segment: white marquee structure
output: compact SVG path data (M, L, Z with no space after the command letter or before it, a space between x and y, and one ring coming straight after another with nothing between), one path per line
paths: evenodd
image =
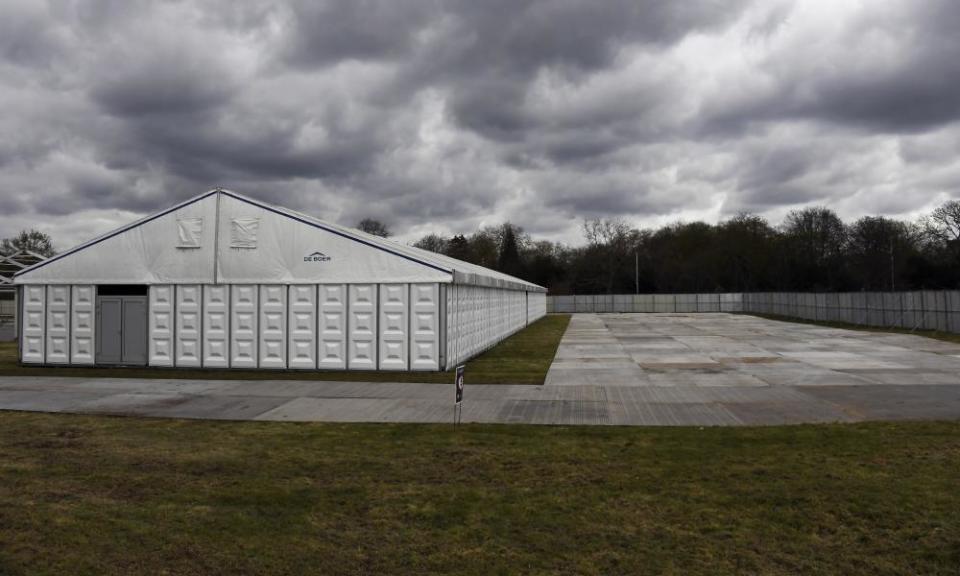
M471 358L547 313L545 288L485 268L329 223L217 188L18 272L13 280L21 289L20 359L25 364L72 365L147 365L155 367L441 371Z

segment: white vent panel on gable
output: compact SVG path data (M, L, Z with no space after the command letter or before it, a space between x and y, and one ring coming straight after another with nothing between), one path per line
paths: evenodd
M260 219L256 217L235 217L231 219L230 234L230 248L256 248Z
M177 248L197 248L201 247L201 243L203 230L203 217L181 217L177 219L178 242Z

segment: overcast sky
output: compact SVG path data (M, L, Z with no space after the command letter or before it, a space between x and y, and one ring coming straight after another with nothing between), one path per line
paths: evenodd
M218 185L350 226L366 215L383 220L405 241L433 231L447 235L509 220L537 236L579 244L582 218L617 215L640 227L696 219L716 221L747 210L779 222L785 211L810 204L827 205L849 220L870 213L912 218L960 192L960 1L787 1L403 0L323 2L185 2L4 0L0 5L0 237L31 226L49 232L60 250Z

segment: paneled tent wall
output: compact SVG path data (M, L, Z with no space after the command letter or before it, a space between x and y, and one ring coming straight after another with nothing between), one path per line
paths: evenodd
M123 309L123 343L132 330L146 351L122 362L169 368L407 370L444 370L489 348L546 313L545 289L517 278L328 223L223 190L214 190L93 240L20 272L14 282L22 286L21 362L41 364L109 364L117 361L99 357L99 338L121 333L100 329L100 290L138 289L140 304Z
M545 294L467 285L428 283L386 283L382 284L240 285L157 284L149 286L147 334L149 366L176 368L245 368L428 371L447 369L484 351L546 314ZM24 286L22 356L23 363L93 365L94 306L96 285Z
M546 294L541 292L526 292L455 284L447 287L446 308L447 323L446 356L450 367L483 352L546 314Z

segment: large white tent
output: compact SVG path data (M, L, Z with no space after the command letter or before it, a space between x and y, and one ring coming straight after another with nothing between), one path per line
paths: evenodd
M332 224L218 188L109 233L17 273L13 281L22 287L20 354L22 363L88 365L147 365L161 367L406 370L444 370L472 357L546 314L545 288L492 270Z

